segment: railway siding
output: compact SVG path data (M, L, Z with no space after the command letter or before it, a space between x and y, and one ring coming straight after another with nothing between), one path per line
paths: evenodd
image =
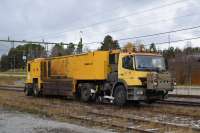
M26 97L21 91L15 92L16 87L12 92L10 87L8 92L5 87L4 90L0 90L1 91L0 96L0 105L4 106L8 106L20 109L20 110L35 113L42 114L46 116L50 116L52 118L64 120L73 120L73 122L81 121L87 125L93 126L97 124L98 125L103 125L103 127L108 127L114 129L118 131L123 129L124 130L132 130L140 132L144 131L145 132L153 132L167 130L167 129L171 131L184 129L185 130L192 130L192 132L197 132L199 125L199 120L193 118L189 116L184 116L163 112L164 113L154 111L150 112L150 111L154 105L144 105L144 111L142 111L143 105L139 107L135 107L131 106L130 107L120 108L110 105L100 105L90 104L90 105L78 102L78 101L65 100L52 98L39 98L35 99L34 97ZM23 88L17 88L19 90Z

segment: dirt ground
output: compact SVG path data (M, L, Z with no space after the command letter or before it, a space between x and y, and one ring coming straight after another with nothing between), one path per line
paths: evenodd
M101 130L97 129L93 129L80 126L72 124L50 120L46 118L42 118L37 116L15 111L7 110L0 108L0 133L105 133L106 131Z
M92 111L116 115L126 117L138 117L143 119L147 119L151 120L164 122L184 125L187 124L192 127L196 127L198 128L200 120L200 113L199 115L200 108L184 107L168 106L163 105L155 106L151 106L142 105L137 107L137 106L132 105L122 108L110 105L102 105L82 103L74 100L58 98L46 97L38 98L25 96L23 92L5 91L0 90L0 107L8 107L22 112L26 112L38 115L43 118L44 117L50 118L52 120L74 124L89 128L95 128L104 130L109 131L117 131L108 125L100 125L96 123L92 123L87 121L83 121L79 119L75 119L71 116L79 116L77 117L86 116L90 116L88 112ZM126 124L127 119L123 118L116 122L125 122ZM111 119L112 123L116 123L115 119ZM151 127L155 126L149 123ZM167 128L163 127L164 131ZM43 133L43 129L40 131Z
M44 97L40 98L30 97L26 97L23 93L7 91L0 91L0 107L7 107L22 112L27 112L33 114L39 115L41 118L25 113L13 112L2 111L2 109L0 108L0 133L11 133L17 126L20 130L16 130L16 133L23 133L22 131L30 133L44 133L48 132L52 133L63 132L70 132L74 133L78 132L83 132L82 128L84 127L88 133L87 129L94 129L98 128L103 130L103 132L108 131L115 131L112 127L99 125L97 124L84 122L79 120L75 120L70 117L70 115L77 116L83 116L87 114L90 110L109 113L111 114L122 115L126 117L133 116L142 117L157 121L162 121L172 123L177 123L181 124L188 123L192 127L199 127L200 123L200 108L187 107L164 106L166 105L152 106L134 106L136 105L121 108L113 106L111 106L81 103L73 100L60 98ZM0 84L15 85L23 85L24 78L20 77L0 77ZM22 126L21 128L15 120L21 122L20 125L24 125L31 129L30 131L25 129ZM6 116L4 120L2 117L6 113ZM66 128L65 129L66 125L73 128ZM76 129L82 129L80 130L70 130L75 128ZM4 122L9 121L9 124ZM51 119L51 120L45 118L47 117ZM67 124L71 122L73 124ZM55 127L51 125L56 125ZM77 125L80 126L73 127Z

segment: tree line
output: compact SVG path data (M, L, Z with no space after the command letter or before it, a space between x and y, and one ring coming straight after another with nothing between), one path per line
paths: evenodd
M51 53L47 53L44 46L37 44L29 44L19 45L15 48L11 48L8 53L1 56L0 61L0 71L4 71L15 68L17 69L22 68L24 69L27 60L35 58L50 56L54 57L55 56L59 56L75 54L79 54L83 52L83 42L81 38L78 44L72 43L67 44L62 43L54 45L50 52ZM183 53L200 52L200 48L195 48L189 47L183 50L181 50L178 48L171 47L167 49L162 51L158 51L154 43L150 44L150 45L148 49L149 51L158 52L162 52L160 53L164 55L164 57L168 59L173 58L177 55L175 54ZM135 45L132 43L127 43L122 49L119 45L119 44L118 40L114 40L111 35L107 35L102 42L100 48L99 46L98 50L112 50L116 49L127 50L133 50L137 49ZM139 44L139 49L143 49L144 45L143 44Z

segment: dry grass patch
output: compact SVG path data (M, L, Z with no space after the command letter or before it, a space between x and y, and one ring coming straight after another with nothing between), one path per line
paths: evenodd
M23 86L25 79L25 77L21 77L7 76L0 76L0 85L10 85Z

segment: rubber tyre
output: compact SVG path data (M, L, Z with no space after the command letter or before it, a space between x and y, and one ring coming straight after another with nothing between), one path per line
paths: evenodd
M82 86L81 89L81 101L86 102L90 101L91 96L91 92L90 87L88 84L86 84Z
M26 96L32 96L33 95L33 91L31 87L30 89L30 86L26 85L25 88L24 92Z
M38 85L39 84L35 83L33 85L33 92L34 96L38 97L39 96L39 92Z
M113 101L115 105L120 106L121 106L125 105L126 101L126 96L127 98L126 93L126 91L124 87L125 86L120 85L116 87L114 94L114 101Z

